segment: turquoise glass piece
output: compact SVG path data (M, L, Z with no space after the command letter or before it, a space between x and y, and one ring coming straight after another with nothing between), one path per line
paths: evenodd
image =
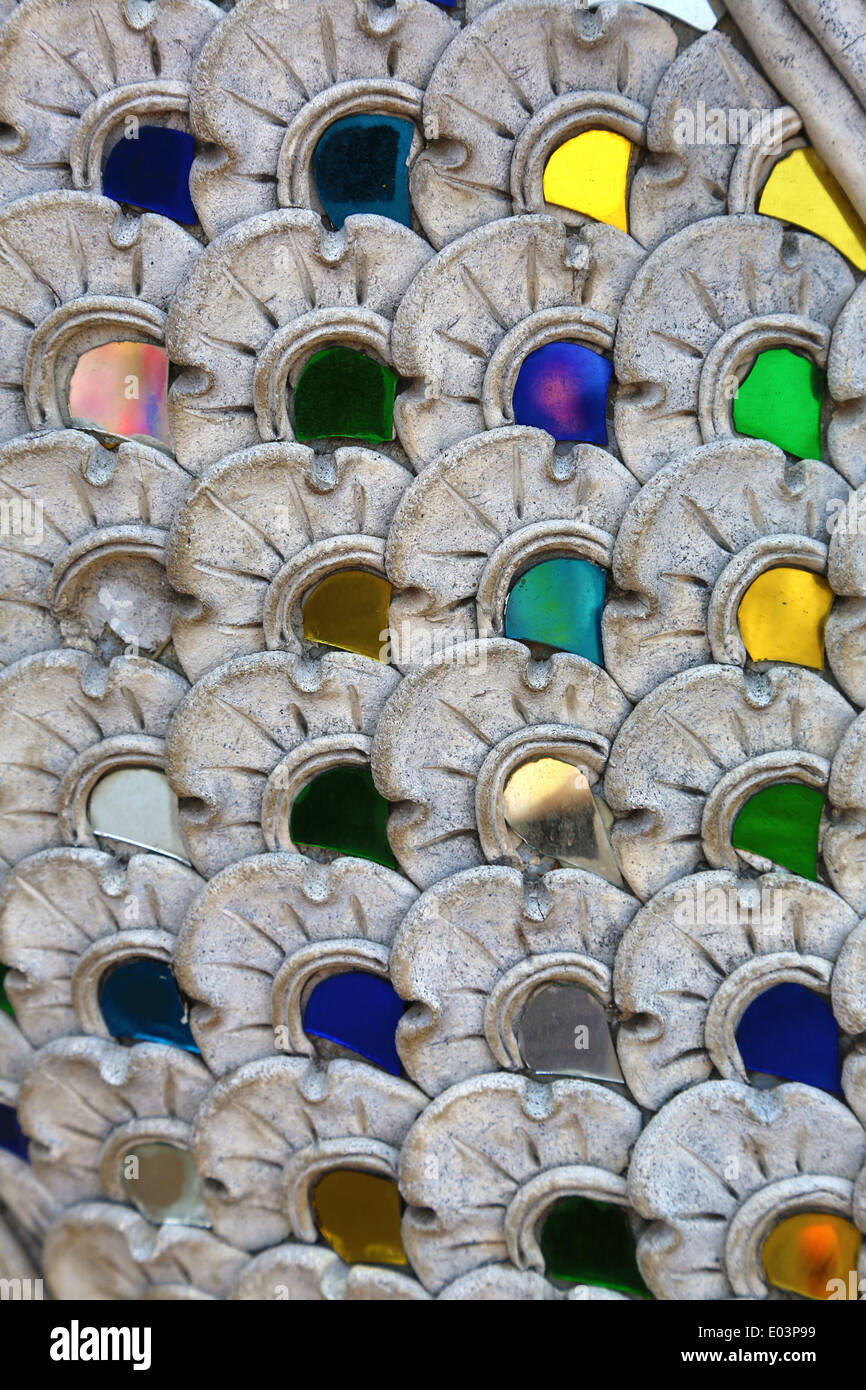
M29 1162L27 1137L23 1132L18 1121L16 1109L11 1106L0 1103L0 1150L5 1150Z
M804 1083L829 1092L841 1092L841 1068L837 1025L828 1002L814 991L795 983L784 983L772 987L754 999L745 1011L737 1029L736 1040L744 1065L748 1071L762 1073Z
M394 1075L401 1075L401 1066L395 1043L396 1028L405 1008L404 1002L396 993L387 979L361 972L347 972L328 977L314 987L304 1012L304 1029L307 1034L328 1040L359 1054Z
M580 1196L562 1198L553 1206L542 1227L539 1240L548 1276L558 1282L607 1288L636 1297L651 1298L637 1266L634 1243L626 1209L617 1205Z
M376 214L388 217L407 226L411 223L407 164L414 133L413 123L408 120L379 114L352 114L337 120L327 128L319 140L313 156L313 170L316 188L324 211L335 229L342 227L345 218L355 213Z
M527 355L520 367L513 391L512 404L515 424L536 427L547 431L557 441L587 442L605 446L608 440L606 417L607 399L613 364L600 354L576 342L554 342L546 344Z
M393 868L397 867L387 836L388 804L375 788L369 768L348 765L328 769L312 779L299 793L292 806L290 818L290 837L296 846L324 849L371 860Z
M373 443L390 441L394 436L393 411L398 379L393 371L357 350L343 346L333 346L313 354L301 371L294 393L294 426L296 438L301 441L339 437L359 439Z
M103 173L103 192L105 196L119 202L162 214L184 225L196 223L196 213L189 193L189 177L194 154L194 138L188 133L161 126L138 126L134 136L121 138L110 151Z
M606 571L587 560L564 558L545 561L528 570L515 584L509 593L506 605L504 631L506 636L519 640L543 644L580 655L599 665L603 665L601 623L605 591Z
M170 1044L195 1053L199 1051L189 1027L186 1009L169 966L158 960L143 957L138 959L122 962L106 973L100 983L99 1002L106 1026L113 1037L119 1040L160 1042Z

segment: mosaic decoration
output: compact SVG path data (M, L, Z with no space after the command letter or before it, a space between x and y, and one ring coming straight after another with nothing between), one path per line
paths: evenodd
M349 1L0 0L0 1278L42 1277L52 1298L370 1301L823 1300L857 1297L866 1227L866 54L860 0L478 0Z

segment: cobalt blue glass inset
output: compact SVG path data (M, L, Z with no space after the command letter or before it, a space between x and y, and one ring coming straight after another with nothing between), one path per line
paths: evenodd
M797 983L784 983L773 987L758 996L746 1009L737 1030L736 1041L746 1069L800 1082L831 1092L841 1091L841 1073L837 1026L829 1004L822 996Z
M528 570L514 585L507 598L504 629L506 637L543 644L580 655L602 666L601 615L604 601L606 574L601 567L582 559L564 558L545 561Z
M357 1053L395 1075L400 1075L401 1067L395 1043L395 1030L406 1005L386 979L361 972L348 972L328 977L313 988L304 1013L304 1029L307 1034L329 1040Z
M189 178L194 152L193 136L187 133L160 126L138 126L136 138L121 138L110 151L103 173L103 192L106 197L161 214L188 226L196 222L196 213L189 193Z
M515 424L537 427L546 431L558 441L586 442L607 446L606 404L612 371L611 361L592 350L576 342L553 342L540 347L528 355L520 366L512 397Z
M184 1015L186 1010L169 966L164 962L149 958L141 958L117 964L100 982L99 1001L105 1023L111 1035L117 1039L168 1043L195 1053L199 1051Z
M8 1151L28 1161L28 1141L19 1124L15 1108L5 1104L0 1104L0 1149Z
M413 123L408 120L379 114L355 114L336 120L319 139L313 157L313 169L316 188L324 211L335 228L341 228L346 217L356 213L377 214L388 217L407 226L411 224L407 162L414 133Z

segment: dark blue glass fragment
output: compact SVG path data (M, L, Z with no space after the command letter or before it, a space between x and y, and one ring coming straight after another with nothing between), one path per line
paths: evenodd
M187 133L160 126L139 126L136 137L121 138L110 151L103 173L103 192L106 197L143 209L162 214L184 225L196 223L196 213L190 197L189 178L194 152L193 136Z
M841 1088L841 1072L837 1026L828 1002L814 991L795 983L784 983L770 988L756 998L745 1011L737 1030L736 1041L746 1069L804 1083L829 1092L839 1092Z
M100 983L99 1001L105 1023L111 1035L116 1039L167 1043L194 1053L199 1051L185 1017L186 1009L169 966L160 960L141 958L120 963L107 973Z
M413 122L400 118L374 114L356 114L341 118L328 127L319 140L313 156L313 169L316 188L324 211L335 228L341 228L346 217L356 213L379 214L408 226L411 222L407 163L414 132Z
M28 1141L19 1124L15 1108L5 1104L0 1104L0 1149L8 1151L29 1162L28 1153Z
M328 977L315 986L308 1000L304 1014L304 1030L308 1035L324 1038L359 1054L394 1075L401 1075L401 1066L395 1043L395 1030L406 1005L386 979L361 972L349 972Z
M558 441L586 442L605 446L607 442L606 406L612 371L612 362L593 350L575 342L553 342L536 349L525 358L520 367L514 389L512 401L515 424L544 429Z

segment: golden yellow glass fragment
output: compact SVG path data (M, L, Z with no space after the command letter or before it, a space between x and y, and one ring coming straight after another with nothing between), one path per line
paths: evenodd
M774 1286L812 1299L827 1300L833 1291L829 1281L840 1279L848 1287L850 1271L857 1270L862 1240L861 1234L851 1222L839 1216L819 1213L802 1213L781 1221L765 1240L762 1251L763 1266L768 1279Z
M402 1244L400 1199L397 1187L393 1181L372 1174L349 1170L337 1170L326 1174L318 1183L312 1196L317 1225L323 1237L345 1262L403 1265L408 1263Z
M841 187L814 149L797 149L776 164L765 185L758 204L758 212L792 223L814 233L838 249L860 270L866 269L866 228Z
M632 145L626 137L607 130L588 130L567 141L553 152L545 168L543 179L543 191L546 202L571 209L628 232L627 199L627 181Z
M583 868L619 886L622 881L607 835L612 816L608 807L593 791L584 773L574 765L553 757L543 757L523 764L508 778L503 794L505 820L518 836L541 854L557 861L560 865Z
M383 661L388 661L388 629L391 586L384 578L364 571L348 570L330 575L320 582L306 598L303 613L304 636L309 640Z
M794 567L779 567L766 571L751 584L740 602L738 613L739 630L749 656L756 661L783 661L822 670L824 665L824 631L834 597L831 587L821 575Z

